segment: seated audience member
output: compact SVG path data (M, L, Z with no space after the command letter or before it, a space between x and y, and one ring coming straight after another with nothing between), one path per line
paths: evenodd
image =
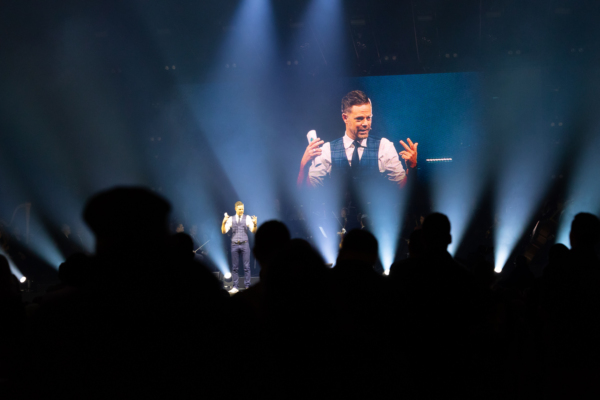
M561 243L556 243L550 247L547 266L545 267L543 272L543 276L548 276L553 274L557 269L561 269L565 262L567 261L570 254L570 251L568 247Z
M268 344L268 350L273 356L273 367L269 370L271 375L268 379L269 393L277 397L290 388L294 388L293 397L302 398L318 397L327 393L328 374L332 371L329 347L331 316L329 306L329 291L330 287L329 272L321 256L304 239L291 239L272 259L264 273L264 280L265 338L263 342Z
M68 257L66 261L60 264L58 270L58 276L60 283L47 288L46 293L37 300L37 303L45 303L46 310L53 305L50 303L63 301L65 297L68 299L73 296L77 296L77 293L86 288L87 285L91 284L91 275L93 259L83 253L75 253ZM28 307L28 312L33 312L37 311L38 307L32 308Z
M265 279L268 275L270 267L279 254L284 250L289 243L291 239L290 233L287 227L281 221L272 220L264 223L259 227L255 235L255 244L253 249L253 253L261 268L260 274L261 280Z
M332 286L333 301L332 326L335 332L332 347L339 365L332 377L340 386L339 390L347 396L357 395L359 397L371 395L379 397L393 375L396 382L403 363L396 353L390 351L390 339L395 334L394 341L401 337L401 331L390 333L390 304L385 277L376 272L373 267L378 262L379 250L377 239L366 229L354 229L346 234L335 265L332 271L333 287ZM399 320L392 319L394 327ZM375 388L372 382L378 382Z
M404 272L411 270L415 266L417 261L425 252L421 228L417 226L410 235L408 245L409 255L408 259L402 260L394 263L390 268L389 275L391 279L401 279Z
M544 329L546 360L549 369L547 393L553 397L569 395L572 399L584 396L600 396L597 383L600 378L600 345L598 340L600 333L600 261L596 252L600 239L600 220L594 215L587 213L581 213L576 215L572 222L570 234L571 249L567 256L562 248L554 250L543 278L543 295L542 306L546 320Z
M522 293L526 291L532 287L535 281L535 277L529 268L529 260L523 255L519 255L516 259L514 266L509 272L507 269L507 276L498 283L499 286Z
M473 358L470 333L484 316L484 295L470 272L451 257L446 248L452 241L450 221L444 214L434 213L426 217L422 226L422 235L424 251L414 267L404 273L399 283L406 300L407 324L410 328L407 332L409 346L407 350L410 368L409 373L412 386L424 398L450 397L456 395L467 396L473 385L468 383L468 379L473 379L475 371L470 363Z
M170 206L165 200L146 189L122 187L98 193L88 201L84 211L84 218L96 237L96 251L89 273L89 285L54 304L42 304L33 323L35 347L33 376L39 385L32 389L31 397L104 398L164 397L190 395L213 395L219 374L226 376L218 352L213 343L221 337L222 331L219 324L221 299L219 284L214 276L189 258L173 256L167 223Z

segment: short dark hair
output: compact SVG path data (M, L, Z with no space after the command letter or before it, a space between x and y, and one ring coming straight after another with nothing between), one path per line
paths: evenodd
M345 235L342 244L342 251L349 251L373 256L377 256L378 252L378 242L372 233L365 230L357 229L353 229Z
M451 225L447 216L441 213L436 212L427 216L424 221L422 227L423 232L422 233L424 242L427 247L447 247L451 242Z
M352 107L352 106L365 104L370 103L370 100L365 93L359 90L354 90L345 95L342 100L341 107L342 114L348 112Z
M290 242L291 238L289 230L284 223L275 220L265 221L256 232L255 237L254 254L259 263L266 261L270 262L274 257L284 246Z
M575 238L581 244L588 246L595 246L600 239L600 220L596 215L589 213L578 213L573 219L571 227L571 237Z
M168 235L168 215L171 209L170 205L164 198L144 187L133 187L121 186L97 193L90 198L84 208L83 217L85 221L97 238L110 236L121 244L132 241L143 242L151 237L157 238Z
M239 206L241 206L245 205L240 201L238 201L236 202L234 207L237 208Z

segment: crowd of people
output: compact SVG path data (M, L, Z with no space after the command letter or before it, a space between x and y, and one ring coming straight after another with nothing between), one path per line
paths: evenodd
M260 282L231 297L211 272L195 259L193 241L185 232L168 233L169 203L143 188L117 188L92 196L84 209L84 219L95 235L95 255L76 253L59 266L60 285L32 304L24 305L18 283L5 258L0 256L0 315L2 319L0 354L0 397L5 398L219 398L260 396L264 398L399 398L433 399L448 398L596 398L600 393L600 261L596 252L600 237L600 219L584 212L574 218L570 232L571 248L556 244L550 250L549 263L540 279L527 270L527 259L521 257L512 273L499 281L483 257L464 267L446 251L452 240L450 222L444 214L431 213L410 237L409 258L393 264L387 277L375 271L379 252L377 239L366 229L351 230L345 236L334 268L327 267L318 252L304 239L291 239L288 228L280 221L268 221L259 226L252 251L261 267Z

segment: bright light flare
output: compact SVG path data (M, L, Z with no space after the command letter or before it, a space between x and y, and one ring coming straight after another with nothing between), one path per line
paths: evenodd
M7 260L12 274L14 275L20 280L24 277L20 270L14 264L11 258L0 248L0 254L4 256Z
M384 270L388 270L391 266L395 259L400 230L405 209L405 201L407 194L405 190L399 191L394 187L378 187L377 183L373 185L366 185L362 193L363 204L366 204L365 210L369 221L367 228L374 235L378 242L379 248L379 254ZM380 196L372 196L373 193L380 193Z
M545 151L541 148L535 152L528 150L540 144L532 143L522 143L515 151L514 159L506 160L499 183L497 191L499 197L496 201L496 218L498 218L498 227L495 233L495 271L500 273L518 242L525 232L543 195L546 191L549 181L547 177L552 165L554 158L551 151Z
M29 242L29 246L37 256L41 258L53 268L57 270L60 264L64 262L64 258L52 239L42 224L37 221L36 218L31 218L31 228L30 226L31 237Z
M231 279L232 276L230 272L228 272L224 274L224 278L227 280Z
M26 282L27 278L24 276L23 276L18 280L22 283Z
M571 224L576 214L583 212L591 213L596 215L600 214L600 187L598 184L598 175L597 173L600 169L600 160L598 157L600 150L600 137L596 134L584 151L581 157L575 158L578 162L569 189L569 198L559 222L559 226L556 243L560 243L570 247L570 243L569 236Z

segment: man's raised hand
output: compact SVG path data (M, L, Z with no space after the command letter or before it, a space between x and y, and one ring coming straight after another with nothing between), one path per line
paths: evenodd
M408 145L401 139L400 144L406 149L398 153L406 162L409 167L412 168L416 167L417 163L417 149L418 143L413 143L410 138L407 139Z
M311 161L322 154L322 150L318 147L324 143L324 141L318 138L317 138L307 146L301 162L301 166L304 167Z

